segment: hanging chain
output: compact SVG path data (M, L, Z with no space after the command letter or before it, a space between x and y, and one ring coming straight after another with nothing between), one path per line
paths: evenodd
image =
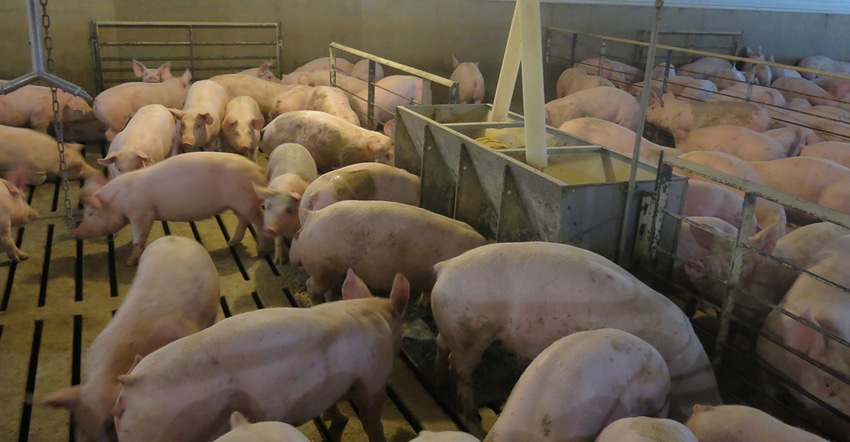
M50 87L52 98L52 105L54 117L54 125L59 156L61 184L64 196L64 203L66 222L69 229L73 229L76 225L72 215L70 192L65 154L63 126L60 113L61 113L57 87L51 82ZM53 43L49 33L50 24L50 18L47 11L47 0L39 0L42 7L42 26L44 30L44 46L47 55L46 66L48 72L55 75L55 62L52 55Z

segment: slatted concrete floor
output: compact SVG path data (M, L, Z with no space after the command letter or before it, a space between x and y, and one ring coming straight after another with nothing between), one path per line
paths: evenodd
M42 218L18 230L15 241L31 257L18 265L0 257L0 408L0 441L73 441L69 412L30 404L28 398L80 382L82 362L90 344L119 306L131 283L136 268L124 265L132 246L132 232L129 226L112 236L79 241L70 236L63 215L62 192L57 182L28 188L31 205L39 211ZM217 267L222 286L219 318L267 307L309 306L309 300L304 289L305 273L290 266L274 266L269 258L257 258L254 231L238 246L228 247L227 242L236 225L236 219L230 212L218 217L194 223L155 223L150 241L167 234L195 238L207 248ZM434 431L457 430L458 426L420 382L421 377L399 356L390 383L390 398L383 411L385 433L389 441L408 441L422 428ZM353 418L343 429L328 429L314 421L299 428L312 440L367 440L354 412L348 404L341 404L342 411ZM415 336L430 338L421 321L413 316L407 321ZM71 198L76 208L80 182L71 182ZM494 418L493 411L484 408L485 427L490 427ZM90 162L99 156L88 154Z

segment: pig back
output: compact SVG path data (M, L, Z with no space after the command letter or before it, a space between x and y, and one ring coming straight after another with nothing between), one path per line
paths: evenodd
M356 163L324 174L311 183L305 191L298 212L303 215L310 211L320 210L335 202L346 200L373 200L392 201L419 207L420 200L420 187L421 183L419 177L399 168L379 163Z

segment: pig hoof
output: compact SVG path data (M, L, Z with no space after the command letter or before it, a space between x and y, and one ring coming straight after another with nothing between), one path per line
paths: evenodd
M26 253L21 251L12 256L8 257L12 260L16 262L20 262L28 259L30 257Z
M132 255L131 255L126 262L126 266L134 266L138 264L139 258L139 257Z
M238 241L234 238L233 238L228 242L228 246L231 247L233 247L239 244L240 244L241 240Z

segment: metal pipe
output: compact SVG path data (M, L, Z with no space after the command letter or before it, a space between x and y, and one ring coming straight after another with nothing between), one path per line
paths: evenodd
M506 120L514 90L519 69L521 57L520 36L520 3L517 2L511 24L495 93L493 107L488 121L495 122Z
M523 112L525 120L526 155L526 163L539 169L546 168L548 164L546 138L544 92L542 69L542 49L539 0L519 0L518 3L521 7L520 15L521 35L521 57L523 97Z

